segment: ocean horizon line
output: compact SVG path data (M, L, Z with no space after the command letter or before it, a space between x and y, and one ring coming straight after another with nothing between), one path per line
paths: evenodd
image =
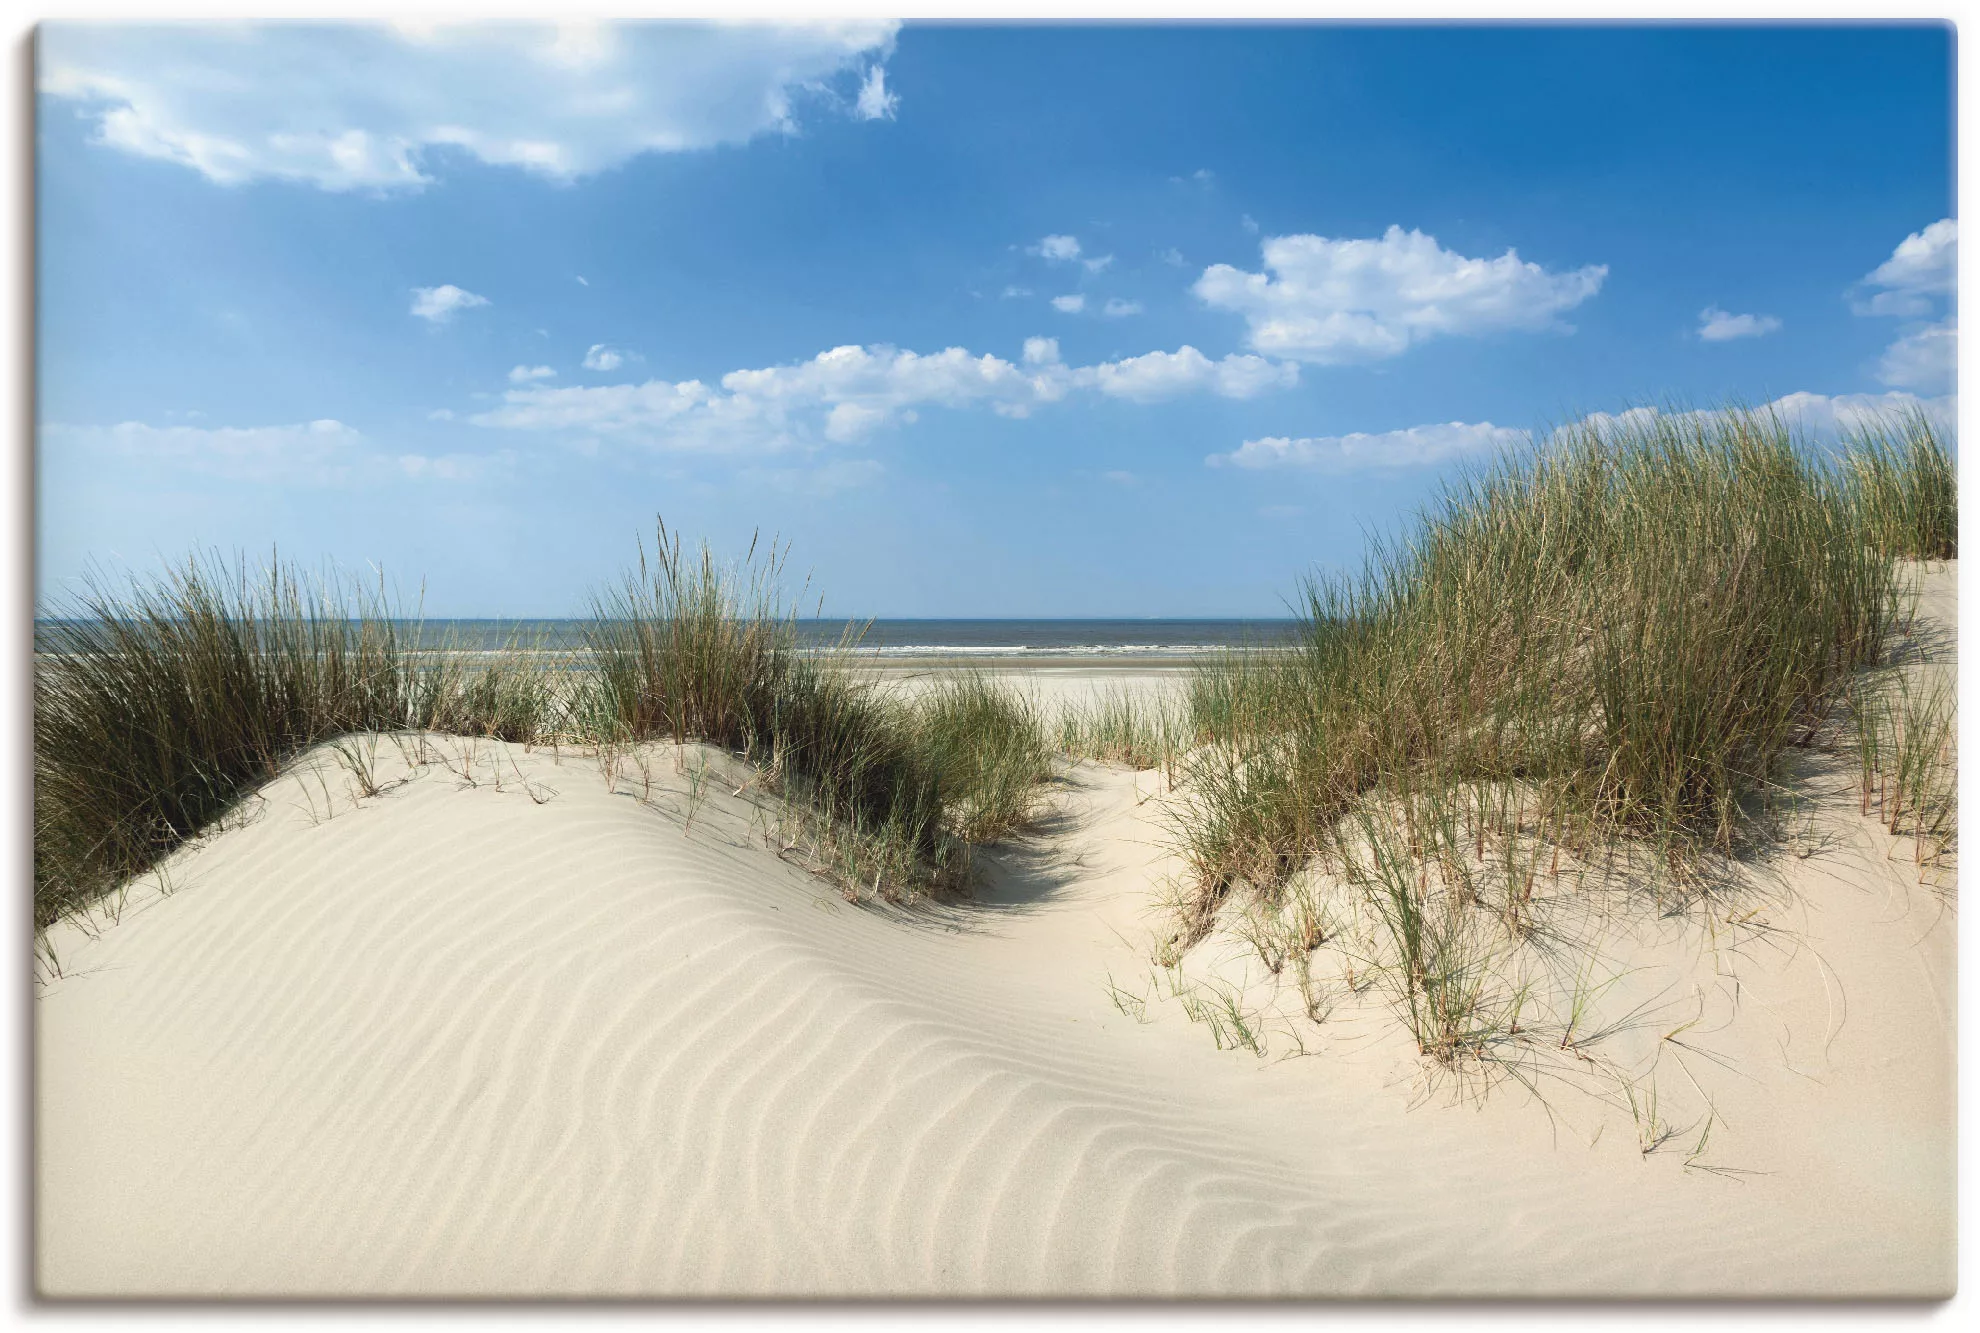
M1202 655L1245 646L1268 646L1293 639L1301 622L1293 618L1229 617L915 617L850 619L810 617L792 619L801 648L820 651L846 644L874 656L1071 656ZM497 652L515 650L566 651L581 648L590 617L394 617L386 622L408 637L413 651ZM72 618L37 618L36 633L73 622Z

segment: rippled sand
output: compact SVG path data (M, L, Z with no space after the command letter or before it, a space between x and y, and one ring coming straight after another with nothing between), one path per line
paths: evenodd
M1074 765L1042 832L997 854L979 902L912 914L853 907L765 845L765 814L724 755L659 746L609 780L594 756L458 743L424 769L381 747L382 796L356 798L347 772L320 753L265 789L239 822L171 861L168 892L140 886L96 935L65 926L37 1000L36 1272L45 1295L951 1295L1944 1294L1954 1283L1954 914L1845 796L1821 807L1834 837L1797 868L1772 934L1736 955L1659 940L1653 961L1696 986L1712 1017L1698 1076L1722 1120L1702 1171L1683 1149L1646 1154L1626 1112L1564 1092L1555 1108L1504 1085L1478 1103L1433 1080L1379 1004L1308 1037L1309 1057L1222 1050L1171 1001L1124 1014L1108 991L1145 981L1154 899L1174 870L1159 775Z

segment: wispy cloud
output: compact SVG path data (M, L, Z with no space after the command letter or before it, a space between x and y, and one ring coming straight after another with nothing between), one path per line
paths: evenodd
M601 343L590 346L582 363L585 369L602 372L608 372L619 368L624 362L624 354Z
M1250 345L1259 352L1323 365L1378 360L1399 355L1415 344L1439 336L1474 336L1497 331L1560 328L1558 316L1595 295L1607 274L1606 266L1590 266L1555 274L1508 251L1494 260L1471 258L1443 248L1430 235L1393 226L1379 239L1333 239L1309 234L1270 238L1261 245L1266 272L1252 273L1222 264L1208 268L1195 285L1195 293L1211 307L1240 313L1247 319Z
M1074 293L1057 296L1052 298L1050 304L1060 312L1068 314L1076 314L1085 310L1086 298L1083 294Z
M869 69L860 89L855 105L857 118L868 121L893 118L899 104L899 97L886 88L884 66L876 63Z
M509 372L508 378L511 383L520 384L550 379L555 377L557 372L551 367L546 365L530 366L518 365Z
M1773 315L1733 314L1713 305L1700 312L1700 324L1696 335L1704 342L1719 342L1752 337L1760 337L1779 330L1782 326L1781 320Z
M38 36L41 92L70 102L95 123L97 142L123 151L182 164L223 185L259 178L288 179L330 190L417 189L430 182L428 154L442 147L561 180L597 173L641 153L691 151L794 130L804 98L869 119L894 112L880 63L891 53L898 23L888 20L703 25L575 20L561 22L46 24ZM851 100L831 89L864 75Z
M1305 469L1332 472L1421 467L1484 455L1530 443L1530 433L1523 429L1499 427L1489 423L1450 422L1383 432L1310 437L1266 437L1246 441L1231 453L1210 455L1206 460L1211 466L1253 469Z
M42 429L43 438L61 448L86 454L130 468L165 467L175 474L193 474L222 480L283 486L336 487L377 483L397 476L436 481L468 481L505 471L515 462L515 453L427 455L394 451L366 438L360 431L332 418L302 423L248 427L157 426L133 420L106 427L51 423Z
M388 456L388 460L401 476L417 481L462 483L492 480L508 476L514 469L518 457L513 450L503 450L490 454L451 453L440 455L402 454Z
M876 483L886 474L883 465L872 459L837 459L815 467L774 468L752 467L739 472L737 479L745 488L764 488L783 494L817 498L823 498Z
M1116 318L1130 316L1141 313L1144 307L1138 302L1115 297L1108 299L1102 309L1103 315Z

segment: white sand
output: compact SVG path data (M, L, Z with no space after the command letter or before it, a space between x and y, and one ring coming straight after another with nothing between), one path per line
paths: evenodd
M881 686L913 697L952 670L967 671L1014 688L1042 707L1048 717L1068 705L1090 705L1105 699L1130 696L1138 700L1165 696L1179 700L1192 670L1186 665L1138 667L1121 663L1118 658L1038 667L981 666L967 661L947 666L920 664L912 668L898 668L876 675Z
M1663 1031L1704 1012L1683 1038L1696 1087L1659 1065L1665 1116L1688 1122L1708 1094L1718 1117L1704 1154L1687 1137L1645 1155L1633 1117L1563 1080L1544 1106L1511 1085L1453 1104L1373 993L1303 1034L1311 1059L1219 1050L1175 1000L1153 998L1141 1023L1117 1010L1105 985L1147 993L1153 906L1171 859L1156 776L1081 765L1044 835L1002 855L978 906L903 916L852 906L765 847L756 806L710 780L688 830L689 782L660 747L648 796L631 764L610 792L596 760L483 743L462 759L362 801L325 757L266 788L251 820L173 858L169 894L141 887L95 938L67 926L51 937L61 966L37 1000L37 1269L43 1294L803 1295L1946 1294L1954 1285L1954 922L1945 891L1919 885L1909 855L1833 789L1816 816L1828 845L1793 866L1765 927L1676 925L1630 945L1674 1019L1616 1039L1658 1051ZM1191 966L1229 969L1213 936ZM406 770L388 743L380 770Z

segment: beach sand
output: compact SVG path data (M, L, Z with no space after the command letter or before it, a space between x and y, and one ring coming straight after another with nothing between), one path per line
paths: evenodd
M1425 1065L1379 993L1348 997L1325 1023L1270 1019L1266 1056L1226 1048L1150 984L1160 888L1176 872L1162 775L1073 764L1039 833L992 853L977 902L907 911L854 906L766 846L761 799L727 755L658 745L610 779L593 755L445 741L446 759L416 769L386 741L376 750L381 796L357 797L348 767L319 750L90 927L57 927L36 1002L35 1271L44 1296L941 1296L1946 1295L1955 1283L1955 916L1948 887L1922 883L1905 844L1859 816L1844 774L1811 774L1809 827L1755 918L1653 922L1609 944L1631 978L1602 997L1622 1049L1654 1055L1661 1121L1687 1130L1646 1153L1642 1116L1578 1077L1572 1057L1533 1094L1507 1080L1485 1092ZM1176 672L1097 664L1023 674L1052 700L1112 684L1173 689ZM1213 936L1186 966L1266 999L1273 983ZM1951 654L1952 570L1940 569L1923 600Z
M1198 658L1137 658L1130 662L1115 656L1085 660L1057 658L1046 664L1006 658L975 659L903 658L867 671L882 687L912 697L951 672L971 672L1012 688L1038 706L1048 721L1066 706L1089 705L1110 697L1180 700Z

